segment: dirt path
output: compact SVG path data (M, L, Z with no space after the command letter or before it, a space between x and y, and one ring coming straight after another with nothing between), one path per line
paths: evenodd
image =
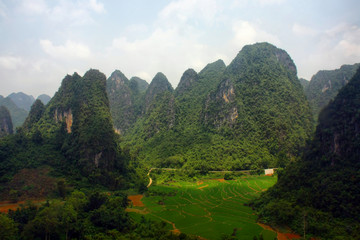
M151 171L155 168L151 168L148 173L147 175L149 178L149 185L148 183L147 188L149 188L151 186L152 182L152 178L150 176Z
M201 190L204 188L205 188L209 186L207 183L207 185L200 187L197 188Z

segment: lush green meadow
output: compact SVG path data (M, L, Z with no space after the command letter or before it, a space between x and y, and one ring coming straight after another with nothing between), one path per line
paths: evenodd
M259 237L261 233L264 238L273 240L276 236L274 232L265 230L256 223L257 217L252 209L245 205L248 201L256 197L276 182L276 177L262 176L245 176L232 180L205 180L191 183L182 181L166 183L150 186L147 196L142 198L145 207L134 207L147 217L160 220L167 222L172 230L202 237L206 239L221 239L225 235L230 236L232 235L239 239L246 239L253 240L255 236ZM134 216L136 219L140 216ZM134 215L139 214L130 213Z

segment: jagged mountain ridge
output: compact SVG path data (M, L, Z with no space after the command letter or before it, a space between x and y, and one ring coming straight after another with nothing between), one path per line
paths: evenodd
M163 74L156 75L145 93L136 97L138 114L132 128L123 134L123 145L127 145L139 158L156 165L167 166L175 159L178 166L195 166L199 155L211 163L206 167L225 169L239 169L244 168L277 165L280 158L278 153L289 158L297 156L312 132L312 120L310 110L299 81L296 75L296 67L288 54L284 51L266 43L261 43L244 47L228 67L220 60L207 66L197 74L194 70L188 70L184 73L178 86L174 91ZM251 159L262 158L262 163L253 164L253 160L246 160L249 152L253 152ZM123 88L126 93L123 97L132 92ZM219 161L218 158L225 158L227 161ZM129 112L120 113L124 116Z

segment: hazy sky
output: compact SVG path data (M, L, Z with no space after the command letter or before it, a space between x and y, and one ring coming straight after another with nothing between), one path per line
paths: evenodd
M297 66L298 76L308 79L319 70L339 68L343 64L352 64L360 61L360 0L176 0L172 1L160 0L113 0L0 0L0 95L6 96L12 92L22 91L35 97L42 93L53 95L58 89L64 76L77 71L81 76L90 68L98 69L108 76L116 69L121 70L127 77L138 76L150 82L157 72L164 72L175 89L185 69L192 68L198 72L208 63L221 59L228 65L245 44L267 41L288 52Z

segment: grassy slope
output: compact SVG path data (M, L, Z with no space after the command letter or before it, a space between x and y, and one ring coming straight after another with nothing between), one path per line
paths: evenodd
M258 236L262 233L266 239L274 239L275 233L267 230L263 230L260 226L256 224L257 216L253 214L253 210L249 207L243 205L251 199L258 196L264 190L270 187L276 182L276 178L272 177L260 176L262 177L244 177L236 180L221 182L214 180L206 180L197 183L181 182L172 183L165 185L151 186L150 190L173 193L176 192L176 196L154 196L146 197L142 199L149 217L155 219L175 224L175 228L185 233L200 236L209 239L220 239L223 234L231 235L236 229L236 236L240 239L248 239L252 240L254 236ZM163 205L159 204L159 201L164 201Z

